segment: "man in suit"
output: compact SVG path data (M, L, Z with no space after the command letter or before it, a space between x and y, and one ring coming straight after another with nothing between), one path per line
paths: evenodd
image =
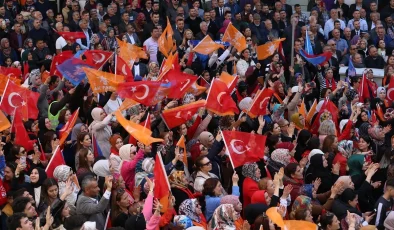
M280 1L282 4L282 10L285 10L286 12L287 19L289 20L293 12L292 8L288 3L287 5L287 0L280 0Z
M224 6L224 0L219 0L218 3L218 7L215 8L216 18L216 19L220 19L218 20L222 21L224 20L225 13Z
M353 22L354 28L355 29L351 31L351 37L354 37L355 35L362 36L360 35L364 32L368 32L367 31L361 30L360 23L360 21L355 21Z
M143 45L142 44L139 39L137 34L135 33L135 29L133 25L134 24L128 24L126 28L127 32L126 33L127 43L133 44L139 46Z
M128 32L127 31L127 27L130 23L129 22L130 16L129 18L129 13L125 11L126 12L123 12L122 16L122 20L118 26L118 29L120 34Z
M135 78L137 78L137 76L144 77L148 74L148 70L147 66L143 63L141 63L139 58L137 58L133 65L132 69L132 73Z
M82 47L80 48L86 50L90 49L90 40L93 34L92 30L88 28L88 23L86 20L81 20L79 23L79 27L81 28L77 31L82 32L85 34L86 38L78 39L75 41Z
M15 23L14 25L14 29L10 34L10 44L12 48L20 54L23 48L23 44L26 38L27 38L27 34L21 32L21 26L19 23Z
M174 32L174 36L177 46L181 45L183 40L185 26L184 19L180 17L176 19L176 25L173 29Z
M108 206L110 199L111 195L112 183L113 179L112 176L107 176L105 179L106 190L99 202L96 199L100 190L98 186L97 180L92 176L86 176L83 180L81 185L83 193L78 197L77 203L76 207L77 215L82 215L90 221L96 222L96 228L99 230L105 230L105 223L106 217L104 213Z
M204 20L207 24L208 28L208 32L215 36L219 29L216 24L216 23L211 20L211 16L209 11L205 11L207 12L204 12L204 15L203 22Z

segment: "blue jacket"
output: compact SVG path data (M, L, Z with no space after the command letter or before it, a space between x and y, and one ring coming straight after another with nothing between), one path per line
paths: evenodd
M206 207L205 216L208 222L211 219L214 212L217 207L221 205L220 204L221 198L224 196L217 197L213 197L206 195L208 196L205 196ZM240 186L232 186L232 195L239 196L240 196L239 187Z

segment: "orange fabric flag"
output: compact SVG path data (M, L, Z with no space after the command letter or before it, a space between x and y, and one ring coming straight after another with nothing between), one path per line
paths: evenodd
M186 151L185 138L183 134L177 143L176 146L177 146L181 149L179 149L180 153L183 153L183 162L185 167L187 167L188 166L187 155Z
M264 44L257 47L257 54L258 60L263 60L269 57L275 53L278 48L280 43L285 40L285 38L281 38L272 42L268 42Z
M306 126L309 127L310 127L313 116L315 114L317 105L317 101L316 98L310 109L308 112L308 113L305 120L306 122Z
M277 208L278 207L271 207L266 211L266 215L268 216L271 221L283 229L285 225L284 222L283 217L278 213Z
M0 131L2 131L8 129L11 125L11 124L3 112L0 109Z
M159 81L172 69L174 69L175 65L178 65L178 53L173 54L171 53L168 57L167 59L163 60L163 62L160 70L159 75L157 79L157 81Z
M8 79L18 85L22 84L21 83L21 80L13 77L9 77L5 75L1 74L0 75L0 94L1 96L4 92L5 88L7 84Z
M113 92L117 90L118 84L124 82L124 76L120 75L117 75L106 72L101 71L91 68L82 67L83 70L86 74L90 84L91 88L94 93L101 93L109 91Z
M386 121L386 119L384 117L383 111L379 104L377 102L376 106L377 108L376 113L381 121Z
M126 98L118 109L121 111L128 109L136 105L141 104L129 98Z
M118 109L115 113L116 118L118 122L122 125L125 130L137 140L145 145L150 145L155 142L162 142L163 140L164 139L155 138L151 137L152 132L148 129L143 126L142 126L131 121L126 120L123 116L119 110Z
M42 80L41 78L42 82L45 82L50 76L50 72L46 71L44 71L41 75Z
M71 116L67 122L62 128L59 132L60 136L59 145L62 146L65 142L67 138L72 130L78 118L79 112L79 107Z
M193 48L193 52L194 51L201 54L208 55L212 53L220 48L223 48L224 50L224 46L213 41L209 35L207 35Z
M230 22L223 36L222 41L224 42L228 42L236 48L238 52L242 52L243 50L247 48L246 39L243 34L234 27L231 22Z
M147 59L148 59L148 55L147 54L144 50L143 48L133 45L129 43L124 42L116 38L118 43L120 52L119 51L119 56L125 60L130 66L130 61L133 60L133 62L136 58Z
M165 57L169 57L168 56L173 49L174 45L174 42L173 37L174 33L169 20L167 16L167 25L165 29L160 36L158 40L159 50Z
M234 91L232 90L236 87L238 80L238 76L233 76L228 73L224 71L223 71L220 76L219 79L220 80L224 82L228 87L230 91Z
M306 109L305 102L304 104L304 99L303 99L300 106L299 110L299 114L301 114L304 118L305 120L306 118L306 113L307 115Z
M208 88L198 85L196 81L188 90L187 92L188 92L194 95L194 96L198 96L208 90L206 89Z

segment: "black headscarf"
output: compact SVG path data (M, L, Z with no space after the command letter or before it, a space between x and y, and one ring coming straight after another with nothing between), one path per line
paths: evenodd
M131 230L146 229L146 223L144 215L141 213L137 215L131 215L127 220L125 224L125 229L127 230Z
M30 171L29 176L34 169L36 169L37 170L39 174L39 178L37 182L35 183L32 182L30 183L33 188L35 188L40 187L47 178L47 175L44 169L37 167L35 168L34 168Z
M320 154L315 154L317 155L312 156L310 160L310 164L306 173L305 180L305 184L311 184L316 178L320 178L324 183L322 183L317 192L318 193L322 193L327 191L330 190L333 183L332 180L332 176L329 167L324 167L323 164L323 159L324 155Z
M312 136L310 132L308 130L304 130L304 129L300 131L297 138L297 142L296 151L294 156L297 161L299 161L302 159L302 155L307 149L307 145L308 141L311 137Z
M45 138L45 134L47 131L51 131L45 126L45 119L49 118L47 117L41 117L39 120L38 127L39 125L39 132L38 136L39 136L41 142L43 142Z

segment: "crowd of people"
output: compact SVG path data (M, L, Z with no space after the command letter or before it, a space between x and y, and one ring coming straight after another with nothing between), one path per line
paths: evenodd
M200 229L219 230L280 229L280 225L267 210L274 208L283 219L310 222L313 229L331 230L394 229L393 199L394 195L394 132L392 128L394 115L390 84L394 75L394 1L356 0L349 6L342 0L309 0L307 14L299 4L289 5L286 1L234 0L132 0L128 1L116 0L61 1L41 0L5 0L0 7L0 65L5 68L19 68L23 74L18 76L28 89L40 95L37 103L38 117L24 122L24 126L34 144L32 151L15 142L15 131L12 127L1 130L0 157L0 187L1 229L17 230L46 229L88 230L119 229ZM53 75L44 79L42 74L50 70L53 57L67 51L96 50L118 52L120 48L117 39L144 49L149 59L135 59L131 71L134 81L157 81L165 55L160 50L158 39L168 25L172 28L181 71L200 77L197 83L208 88L203 94L186 93L181 99L166 98L154 106L136 105L122 112L126 119L138 124L150 124L151 135L164 141L145 145L128 133L114 115L124 100L116 92L94 93L86 79L75 86L64 76ZM232 115L221 115L202 107L183 124L169 130L161 115L164 111L205 99L213 79L218 78L224 71L239 78L231 96L241 113ZM247 163L234 169L221 132L226 130L265 135L266 141L259 161ZM216 42L222 39L230 24L245 37L247 48L239 52L230 40L223 47L206 56L194 51L195 45L207 36ZM45 170L53 155L59 148L60 131L79 107L78 120L61 148L65 165L57 166L50 177ZM161 157L171 190L166 207L154 195L156 184L154 170L158 153ZM273 93L265 113L253 118L247 112L260 89L270 89ZM286 38L278 50L265 60L258 60L258 47L281 38ZM302 52L310 42L314 55L331 53L328 60L318 65L311 64ZM362 70L363 76L349 74L347 81L341 80L339 69L350 65ZM116 73L116 63L114 54L101 68L104 72ZM72 39L60 36L59 32L83 32L84 38ZM374 75L373 69L385 70L381 84ZM185 150L176 145L181 138L186 138ZM16 114L7 114L7 118L12 124ZM369 87L369 96L365 95L363 87ZM101 150L101 156L94 155L97 149Z

